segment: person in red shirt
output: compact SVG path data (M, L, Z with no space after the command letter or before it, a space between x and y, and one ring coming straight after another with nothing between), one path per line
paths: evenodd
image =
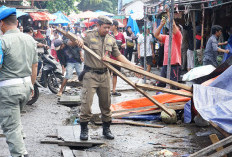
M126 46L125 42L125 39L123 34L122 33L118 31L118 26L119 24L117 20L113 20L113 25L111 26L111 30L112 34L116 40L116 42L121 53L122 54L124 54L125 44ZM113 75L113 80L112 78L113 85L112 94L110 95L117 96L121 96L121 93L117 92L116 92L117 76L114 72ZM119 72L121 68L118 66L113 65ZM110 58L115 59L113 60L118 60L115 57L111 56Z
M179 81L181 70L181 51L182 39L182 35L180 29L176 24L174 20L173 21L173 37L172 41L171 58L171 72L170 79L174 81ZM163 18L160 25L154 32L154 36L162 43L164 43L164 56L163 65L164 65L161 72L161 76L163 77L167 77L168 52L169 40L169 35L164 35L160 34L162 28L165 24L166 20L164 19ZM166 84L161 82L158 82L157 86L164 87L166 86ZM167 13L170 21L169 11L167 8Z

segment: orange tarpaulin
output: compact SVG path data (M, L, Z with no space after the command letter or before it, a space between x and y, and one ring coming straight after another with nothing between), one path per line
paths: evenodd
M113 111L129 109L137 108L142 107L151 106L156 105L153 103L148 99L144 97L145 98L140 98L127 101L116 104L111 105L111 110ZM186 102L190 100L190 98L176 95L170 94L164 93L166 94L162 94L153 96L153 98L157 100L158 102L162 104L169 103L182 102ZM140 111L133 111L136 112L142 112Z
M49 13L43 12L35 12L33 13L29 13L29 14L33 20L34 21L47 21L52 20L56 18L55 16Z

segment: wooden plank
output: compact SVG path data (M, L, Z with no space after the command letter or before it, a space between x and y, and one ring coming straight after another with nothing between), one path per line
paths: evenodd
M149 124L140 122L136 122L127 120L117 120L116 119L112 120L113 125L114 124L117 123L122 124L126 124L138 126L148 127L159 128L163 128L164 126L165 125L161 125Z
M152 105L154 106L150 106L135 108L130 109L120 110L112 111L113 114L117 113L128 112L142 110L150 109L154 108L152 109L156 109L159 107L156 105ZM175 103L166 103L169 104L165 106L179 105L183 105L187 103L188 102L177 102Z
M55 139L44 139L39 142L42 144L57 144L64 141L56 139Z
M190 155L189 157L201 157L210 152L215 150L219 147L226 145L232 142L232 136L230 136L222 140L207 147L197 152L194 152L196 153Z
M86 152L88 156L89 157L101 157L101 154L98 152Z
M73 150L73 155L74 153L75 157L101 157L100 153L98 152L92 152L77 150Z
M222 129L216 124L211 121L209 121L210 125L211 125L223 135L223 136L228 137L231 135Z
M158 109L156 110L146 111L142 112L138 112L125 114L115 115L113 113L112 117L115 118L120 118L130 116L140 115L149 114L162 112L163 111ZM184 109L184 105L178 105L176 106L168 106L166 107L170 109L179 110Z
M73 150L73 153L75 157L88 157L87 153L86 152L86 151L77 150Z
M78 142L70 142L64 141L66 142L59 142L58 145L61 146L77 147L91 147L94 145L90 143Z
M142 88L152 90L163 92L172 94L177 95L188 97L192 98L193 96L193 94L192 93L176 90L174 90L166 88L159 87L151 85L144 84L140 84L136 83L136 86Z
M211 141L214 145L214 143L219 142L218 136L215 134L213 134L211 135L210 136ZM219 151L223 149L223 147L220 147L215 150L218 151ZM225 157L227 157L227 155L222 156Z
M179 83L175 81L173 81L163 77L157 75L143 70L138 68L136 68L121 62L108 58L104 58L104 62L105 61L112 64L125 68L132 71L143 75L154 79L159 81L164 82L171 85L178 87L182 89L184 89L188 91L192 92L192 87L190 87L184 84Z
M71 144L73 143L77 143L76 144L77 145L80 146L78 145L83 144L100 145L105 144L105 142L100 140L94 140L88 139L90 140L84 141L80 140L80 127L79 125L77 126L63 126L58 128L58 137L64 140L64 142L69 143L67 144L75 145L75 144ZM89 130L89 135L91 135L91 130Z
M80 96L72 96L62 95L59 101L61 104L81 104L81 101Z
M220 157L224 156L229 153L232 152L232 145L231 145L227 147L209 156L210 157Z
M59 138L65 141L75 140L75 137L73 133L73 127L71 126L62 126L58 128L57 131L58 138Z
M61 153L63 156L64 157L74 157L73 152L68 146L67 148L63 148L61 152Z
M200 150L197 148L191 147L187 147L173 146L162 146L156 145L152 147L156 148L167 149L189 149Z
M112 71L120 77L126 82L142 94L155 104L158 106L168 114L168 115L173 116L171 112L167 110L167 108L160 103L147 93L144 91L136 87L135 84L131 81L125 76L115 68L111 65L109 63L103 62L103 59L93 51L86 46L84 44L84 50L85 50L93 56L100 61L102 61L103 64ZM59 28L56 30L62 33L62 34L71 40L77 45L79 44L78 39L76 35L70 32L66 32L63 30ZM137 69L139 68L134 68Z

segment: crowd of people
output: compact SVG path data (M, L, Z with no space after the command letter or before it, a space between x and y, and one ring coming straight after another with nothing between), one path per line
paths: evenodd
M113 140L114 136L111 132L110 127L112 118L110 109L111 101L111 96L119 96L122 94L116 91L117 75L109 70L105 64L88 53L84 52L83 45L88 47L101 57L106 56L136 68L144 68L144 61L146 60L146 69L149 73L154 63L155 53L158 53L159 59L156 63L158 68L162 65L161 76L166 77L168 60L169 34L172 33L171 74L171 79L179 82L181 69L183 70L182 61L187 61L187 70L194 68L194 54L192 30L191 25L183 27L179 25L173 20L173 32L166 31L166 34L161 34L161 29L166 25L166 19L162 19L159 26L151 32L151 27L142 28L141 34L135 35L130 26L126 27L125 31L120 31L118 21L109 18L105 16L99 16L96 25L90 30L83 32L77 27L69 25L67 27L57 26L75 34L77 38L75 43L58 32L53 27L48 25L46 30L45 37L47 45L37 42L33 39L34 31L31 27L24 28L21 26L17 28L16 8L0 8L0 27L3 35L0 38L0 51L2 54L0 60L1 67L0 72L0 123L7 141L9 148L12 157L28 156L25 146L22 133L22 127L20 117L20 111L29 99L31 92L33 95L33 85L36 79L38 66L38 55L36 51L37 47L41 47L50 48L51 55L62 65L62 74L65 75L60 89L57 95L61 97L64 87L73 74L74 68L79 79L83 84L81 95L80 122L81 129L80 136L80 140L88 140L88 123L92 115L91 108L95 92L99 98L99 106L101 110L103 126L103 134L105 138ZM203 65L209 65L218 66L217 59L218 52L229 53L229 51L218 47L227 44L227 42L219 43L218 39L222 34L222 27L215 24L212 28L212 35L207 42L203 59ZM136 61L139 66L131 62L135 51L137 52L137 57L140 62ZM159 51L155 52L154 43L160 43ZM160 81L155 84L161 87L167 86ZM111 75L113 87L111 92L110 83ZM187 40L188 47L182 44ZM119 72L121 67L114 66ZM187 59L184 59L182 54L186 54ZM169 12L167 8L168 18L170 24ZM183 41L184 34L186 34L186 39ZM39 31L37 34L41 35Z

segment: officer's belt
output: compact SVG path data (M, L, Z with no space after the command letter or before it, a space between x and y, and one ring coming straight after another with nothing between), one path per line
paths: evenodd
M90 72L96 73L99 74L103 74L109 70L106 68L93 68L86 65L84 65L84 69Z
M0 82L0 87L9 86L13 85L22 84L28 82L28 83L31 82L31 77L29 76L27 77L21 78L17 78L1 81Z

